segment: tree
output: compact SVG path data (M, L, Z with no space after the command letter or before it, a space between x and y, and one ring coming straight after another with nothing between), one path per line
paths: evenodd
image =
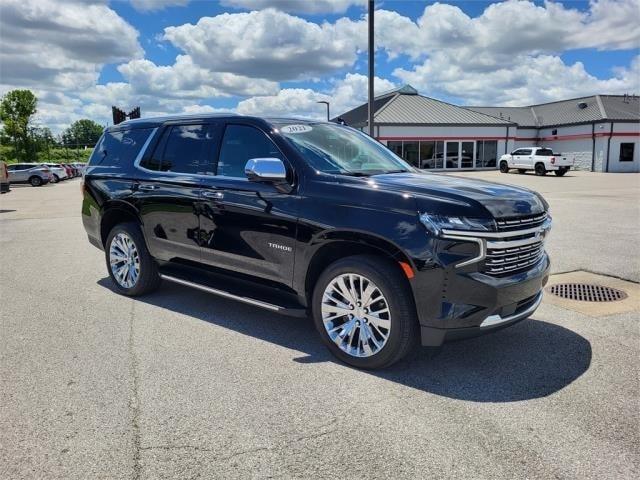
M72 123L68 129L66 129L62 135L63 143L67 145L87 145L92 146L96 144L103 131L103 127L90 119L82 119Z
M30 158L32 152L30 146L30 135L29 124L33 116L36 112L37 102L36 96L29 90L12 90L2 97L0 104L0 120L3 124L3 132L9 139L10 144L12 145L17 159L21 161L34 161L36 158Z

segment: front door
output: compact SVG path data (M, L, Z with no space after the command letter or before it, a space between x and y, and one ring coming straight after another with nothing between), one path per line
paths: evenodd
M475 164L475 141L461 141L461 145L460 168L474 168Z
M447 141L445 144L445 153L444 157L445 161L444 164L444 168L451 169L455 169L459 168L460 152L460 141Z
M141 215L149 249L153 257L168 261L188 260L197 262L201 261L199 217L200 213L200 194L204 175L211 174L216 151L216 140L221 131L221 125L213 123L202 124L178 124L166 127L162 131L153 151L144 157L140 164L141 170L134 188L134 197Z
M200 224L202 239L202 254L203 262L222 268L271 280L290 286L293 273L297 219L298 198L295 193L281 193L272 184L249 182L244 173L246 162L252 158L284 158L278 148L263 131L253 126L244 124L227 124L221 143L216 175L206 179L202 191L202 203Z

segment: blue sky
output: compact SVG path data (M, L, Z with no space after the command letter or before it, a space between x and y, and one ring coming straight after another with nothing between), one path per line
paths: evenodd
M87 117L105 123L109 121L111 103L126 108L139 104L146 115L224 110L253 114L285 114L318 117L324 113L317 100L329 100L336 114L366 100L366 12L363 0L115 0L3 0L0 14L0 34L4 45L0 57L0 93L12 88L32 88L40 97L38 121L58 130L75 119ZM600 93L640 93L640 0L604 0L557 2L514 0L499 3L475 1L437 3L420 1L380 0L376 2L376 89L383 90L409 82L423 94L458 104L521 105Z

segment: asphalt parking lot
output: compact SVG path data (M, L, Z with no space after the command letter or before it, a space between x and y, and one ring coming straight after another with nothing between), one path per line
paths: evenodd
M134 478L595 478L628 479L640 477L639 373L640 331L637 311L594 317L545 302L531 319L490 336L447 345L434 359L423 351L385 371L371 373L355 370L336 362L318 341L311 321L280 316L180 286L165 284L157 293L136 300L119 296L111 290L102 253L88 244L81 222L79 181L75 180L39 188L17 186L0 198L0 478ZM572 172L562 178L475 171L461 175L527 186L541 192L549 202L555 224L549 242L554 274L582 269L640 283L640 175Z

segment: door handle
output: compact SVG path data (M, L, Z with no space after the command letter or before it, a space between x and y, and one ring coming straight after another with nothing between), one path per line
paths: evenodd
M144 191L150 191L158 189L159 187L158 185L150 184L143 184L138 186L138 189Z
M208 191L208 190L202 192L202 196L207 198L216 199L223 199L224 197L224 193L219 191Z

